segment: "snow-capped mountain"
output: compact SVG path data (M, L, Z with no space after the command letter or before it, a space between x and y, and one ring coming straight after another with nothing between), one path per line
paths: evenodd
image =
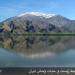
M28 12L21 14L16 17L22 17L28 15L38 16L48 18L55 16L55 14L51 14L39 12Z
M13 17L6 20L0 23L0 29L1 27L0 32L11 32L18 33L33 32L75 32L75 22L71 20L60 15L52 14L43 13L37 12L26 12L26 13Z

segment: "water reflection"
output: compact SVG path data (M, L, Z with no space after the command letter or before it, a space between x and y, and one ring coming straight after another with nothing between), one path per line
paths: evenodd
M75 37L73 36L0 36L0 48L4 48L10 50L8 51L12 51L24 57L25 55L25 57L34 58L41 58L39 57L45 58L45 57L54 55L62 53L70 49L75 49Z

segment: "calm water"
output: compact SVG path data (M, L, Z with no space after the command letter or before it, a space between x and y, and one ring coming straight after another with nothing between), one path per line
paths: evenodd
M47 67L66 66L71 67L69 66L75 67L75 37L71 36L62 36L64 37L60 36L61 37L57 36L56 37L52 36L19 36L7 37L1 36L0 39L0 67Z

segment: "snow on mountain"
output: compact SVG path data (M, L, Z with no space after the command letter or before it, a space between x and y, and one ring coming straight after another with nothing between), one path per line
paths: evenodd
M57 15L53 14L50 14L37 12L28 12L21 14L16 17L21 17L26 15L30 15L43 17L48 18L55 16Z

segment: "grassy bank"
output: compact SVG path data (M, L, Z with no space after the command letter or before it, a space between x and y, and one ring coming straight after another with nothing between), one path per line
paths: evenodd
M15 35L20 36L20 35L27 36L47 36L45 35L50 36L75 36L75 33L71 33L67 32L63 33L54 33L56 32L48 33L38 33L40 32L36 33L37 32L33 33L31 32L27 32L22 34L11 33L7 33L1 34L0 32L0 36L2 35L6 35L9 36L10 35L17 36Z

